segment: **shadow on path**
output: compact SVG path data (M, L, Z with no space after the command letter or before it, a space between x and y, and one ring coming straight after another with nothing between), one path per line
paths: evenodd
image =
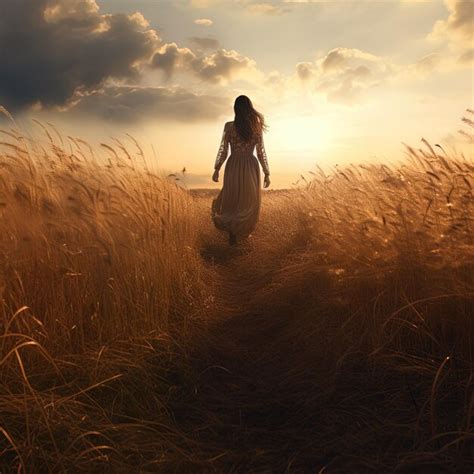
M249 243L245 241L234 247L229 246L226 242L222 241L218 242L207 242L202 245L200 252L201 257L207 264L224 266L234 262L237 258L251 251Z
M304 461L312 468L311 472L327 463L329 457L319 455L320 450L311 449L317 427L318 412L305 409L305 400L300 398L309 388L292 386L288 373L292 368L296 348L287 347L282 336L288 328L288 314L268 301L264 307L253 308L252 298L259 281L254 280L248 284L242 280L245 270L239 259L253 250L250 243L231 248L225 243L212 242L204 245L201 251L202 258L210 265L214 266L219 282L216 291L216 306L221 312L209 325L203 342L190 358L192 366L188 383L188 391L180 405L173 408L174 415L181 429L186 433L192 433L212 463L203 471L208 472L286 472L305 450ZM317 389L311 387L314 398Z

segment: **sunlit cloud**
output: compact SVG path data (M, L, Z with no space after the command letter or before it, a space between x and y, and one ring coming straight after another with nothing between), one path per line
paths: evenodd
M212 49L214 50L219 48L220 47L220 43L216 38L208 37L199 37L193 36L195 37L189 37L188 39L195 48L205 50Z
M219 49L206 55L200 55L187 48L179 48L174 42L163 46L154 56L151 62L153 67L163 70L168 78L177 70L182 70L192 74L204 81L212 83L223 83L236 78L241 78L246 79L257 78L260 74L257 68L255 61L241 54L234 50Z
M285 13L289 10L288 9L279 4L267 2L242 2L248 12L257 14L278 15Z
M322 68L325 72L343 69L351 60L360 60L374 63L382 60L373 54L353 48L338 47L330 51L320 62Z
M302 80L303 81L309 80L314 74L314 64L310 62L301 62L296 65L296 71L298 78Z
M317 2L307 6L284 2L247 0L228 2L208 0L169 2L166 8L146 13L117 13L115 4L91 0L23 0L21 9L16 2L0 3L0 54L2 61L0 80L0 103L12 109L35 110L52 120L59 111L61 120L101 121L112 129L121 125L131 130L136 123L139 131L149 128L153 137L156 120L163 131L167 121L181 123L167 127L169 145L181 129L206 131L211 136L217 121L232 119L232 98L246 93L268 117L275 133L291 130L290 144L286 144L287 137L270 136L270 145L286 149L279 154L282 167L293 146L310 161L312 151L329 152L347 131L359 136L352 121L341 125L338 139L323 122L335 124L341 116L355 118L361 110L376 110L388 101L393 108L403 101L405 108L418 107L420 111L439 100L440 90L455 84L449 100L445 98L444 107L467 106L465 78L474 64L474 52L468 26L472 9L454 0L446 1L446 7L426 4L432 16L419 27L421 6L406 6L392 1L384 7L377 6L377 13L391 12L397 21L387 21L387 28L393 28L406 17L410 26L404 34L414 42L395 46L393 29L388 40L382 36L373 43L360 39L360 30L367 27L361 12L372 9L367 3ZM351 9L358 19L353 29L349 19L342 33L325 27L341 21L342 10ZM318 135L307 141L300 128L314 135L317 126ZM241 35L232 28L236 23L244 27ZM135 2L128 0L133 12ZM195 164L203 157L195 155ZM180 30L176 30L178 14ZM269 45L278 45L272 52Z
M194 22L195 24L203 26L211 26L213 25L213 21L211 19L205 18L201 18L199 19L195 19Z
M414 64L414 68L419 72L423 74L430 73L440 64L442 59L438 53L430 53L422 58Z
M207 8L217 3L217 1L215 0L189 0L189 3L191 7L196 8Z
M228 8L239 9L249 13L265 15L277 15L285 13L289 11L289 6L283 1L271 1L247 0L236 0L231 2L220 0L190 0L190 7L198 9L207 9L211 7L222 6Z
M198 57L192 64L192 68L199 77L210 82L220 82L237 77L249 79L258 75L258 70L255 61L250 58L245 56L234 50L220 49L211 54L203 57Z
M449 17L445 20L440 20L436 22L430 35L430 38L435 39L444 39L447 35L450 40L457 41L470 45L472 47L474 40L474 2L463 0L445 0L445 4L449 12Z
M187 67L190 63L196 59L195 53L188 48L181 48L175 43L170 43L162 46L154 55L151 61L151 65L156 68L163 70L167 78L171 77L176 69Z
M68 112L79 115L90 116L120 123L134 123L152 120L161 120L185 122L194 122L219 119L229 108L230 100L226 97L193 93L181 87L148 87L126 86L109 86L79 98Z
M457 65L471 67L474 48L474 2L463 0L445 0L445 4L449 13L447 18L443 20L438 20L434 25L432 30L428 36L428 39L436 43L447 41L450 47L452 53L457 54Z
M474 48L469 50L468 50L460 55L458 59L458 62L463 65L467 65L473 68L474 64Z
M297 63L295 69L296 77L305 84L310 86L314 94L323 94L328 101L351 105L361 100L363 95L371 88L381 84L395 74L397 66L389 60L359 49L338 47L312 62L308 61Z

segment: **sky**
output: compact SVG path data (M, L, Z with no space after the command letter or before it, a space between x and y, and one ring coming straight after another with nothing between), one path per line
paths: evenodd
M187 168L187 186L208 188L225 121L233 120L233 100L245 93L265 116L270 128L264 138L274 187L287 187L319 165L324 168L360 162L394 162L404 159L403 142L419 147L421 138L464 152L470 146L458 132L465 109L474 109L474 2L461 0L293 1L233 0L0 0L0 101L24 126L31 127L31 118L52 122L63 132L98 144L129 133L136 137L158 167L167 173Z

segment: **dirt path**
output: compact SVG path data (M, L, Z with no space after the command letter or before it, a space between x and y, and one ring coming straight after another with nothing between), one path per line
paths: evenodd
M196 439L206 454L200 456L207 470L219 472L302 472L315 472L315 468L324 466L328 460L327 456L313 456L310 449L317 424L312 413L304 408L305 399L301 400L301 387L291 387L288 383L288 372L291 368L291 350L281 345L281 337L288 324L288 315L283 315L270 303L257 309L251 304L256 285L266 285L265 281L251 280L242 266L241 257L252 249L245 246L231 250L225 243L216 243L202 249L202 256L218 273L218 285L216 289L217 307L223 308L222 314L212 323L206 336L206 344L192 358L195 368L192 396L188 398L182 414L185 431Z
M180 374L180 393L170 399L170 409L185 444L180 451L180 464L173 464L173 472L264 473L364 473L397 472L409 474L416 472L464 472L472 453L460 451L445 459L436 445L429 454L432 433L427 418L429 411L422 412L419 407L427 407L435 374L407 376L385 362L368 357L366 345L358 346L354 334L364 335L363 321L355 317L352 300L340 297L330 280L322 274L298 267L305 244L300 233L259 263L261 245L250 244L231 250L224 241L211 241L201 249L201 255L211 269L216 312L202 334L193 334L192 352L186 356L186 374ZM447 432L452 431L464 394L453 377L450 396L438 401L438 423ZM424 425L419 421L425 415Z

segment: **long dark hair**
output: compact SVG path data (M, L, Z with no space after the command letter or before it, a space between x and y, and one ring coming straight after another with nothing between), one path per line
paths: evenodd
M254 108L250 99L244 95L239 95L234 102L234 108L235 116L234 123L236 130L240 137L246 141L250 140L255 136L267 129L265 122L264 116Z

